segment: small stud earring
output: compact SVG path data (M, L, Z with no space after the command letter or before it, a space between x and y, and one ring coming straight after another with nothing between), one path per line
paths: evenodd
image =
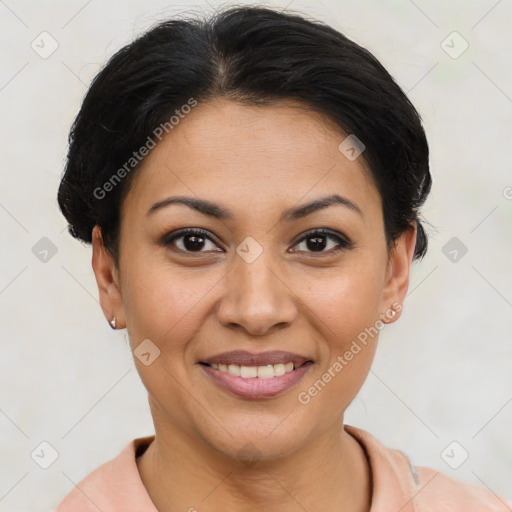
M390 313L392 318L394 318L396 316L396 312L392 307L391 309L391 313Z
M109 322L111 327L111 328L115 330L116 328L116 320L115 315L112 320Z

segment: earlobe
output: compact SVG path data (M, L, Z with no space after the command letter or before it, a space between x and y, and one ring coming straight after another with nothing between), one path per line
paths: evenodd
M381 314L382 321L385 323L392 323L398 319L403 308L403 304L408 288L411 268L416 242L417 231L416 222L402 233L392 250L389 259L386 278L385 289L384 287L382 302L385 313Z
M115 329L120 328L125 325L124 314L121 291L119 283L118 273L113 256L108 251L104 246L100 227L96 225L93 229L92 236L92 265L98 287L100 302L101 307L105 316L111 327Z

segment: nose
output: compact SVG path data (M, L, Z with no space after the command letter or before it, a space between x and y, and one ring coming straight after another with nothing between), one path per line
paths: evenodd
M238 256L234 258L233 267L226 277L224 292L217 310L218 320L224 327L242 329L251 334L260 336L290 325L297 316L296 296L286 282L285 272L280 271L270 250L264 250L254 261L249 262Z

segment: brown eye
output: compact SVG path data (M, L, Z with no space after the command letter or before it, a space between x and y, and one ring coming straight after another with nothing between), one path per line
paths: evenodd
M166 246L170 245L179 250L185 252L193 253L196 252L207 252L213 250L217 247L214 243L211 237L208 236L206 231L198 228L188 228L172 234L170 235L166 235L162 240L162 244ZM210 242L210 247L207 246ZM202 250L205 248L206 246L206 250Z
M297 244L298 245L304 244L304 251L307 252L326 254L331 254L350 247L350 242L342 236L326 230L319 229L310 232L301 238ZM329 244L328 240L334 241L334 244ZM304 252L301 250L297 252Z

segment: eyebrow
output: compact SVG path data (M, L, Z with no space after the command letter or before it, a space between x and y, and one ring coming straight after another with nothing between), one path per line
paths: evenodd
M159 201L152 205L146 214L148 216L172 204L182 204L203 214L217 219L226 220L231 220L235 217L231 211L222 206L206 200L184 196L172 196ZM362 211L355 203L344 197L337 194L333 194L287 210L281 215L280 220L290 222L303 218L313 213L326 208L332 205L342 205L358 213L362 216Z

